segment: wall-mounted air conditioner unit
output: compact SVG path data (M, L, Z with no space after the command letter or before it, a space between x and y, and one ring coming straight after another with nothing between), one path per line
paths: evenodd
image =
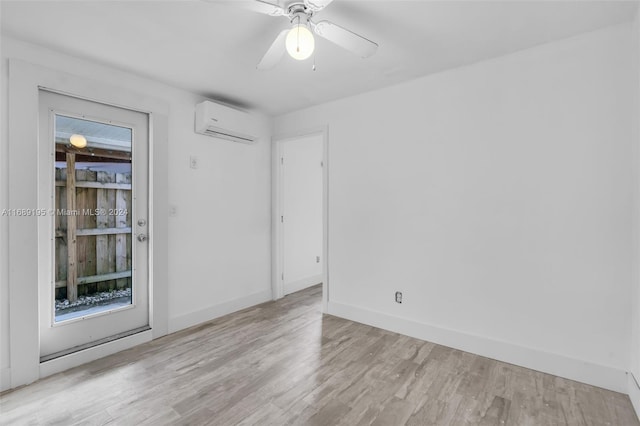
M257 126L253 117L248 113L229 107L209 101L200 102L196 107L195 122L195 132L214 137L247 144L254 143L258 138Z

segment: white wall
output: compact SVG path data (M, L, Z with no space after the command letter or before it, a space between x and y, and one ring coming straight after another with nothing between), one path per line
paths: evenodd
M631 351L630 370L633 376L629 378L629 395L639 416L640 416L640 389L636 381L640 379L640 7L633 23L633 52L635 80L635 95L633 112L634 120L633 134L634 148L633 157L634 163L633 172L634 194L633 215L633 234L634 240L632 264L633 278L632 313L631 344Z
M176 128L181 133L170 141L170 179L169 183L170 205L177 207L177 215L170 218L169 236L171 261L169 270L170 292L170 331L177 330L244 307L271 300L270 267L271 221L271 175L270 118L258 115L262 129L259 142L253 146L221 140L193 133L193 116L196 97L192 95L178 108L172 110ZM193 154L198 158L198 169L189 168L189 159Z
M278 134L329 125L329 312L507 361L621 391L628 389L624 372L628 369L631 325L631 265L632 120L633 84L631 27L627 23L406 83L277 117L274 130ZM396 289L404 292L403 304L393 302Z
M10 375L9 318L9 296L8 261L9 255L8 244L9 218L0 214L0 390L8 389L10 382ZM7 97L8 89L8 62L3 58L0 64L0 141L0 195L0 211L7 207L9 182L7 177L9 163L8 154L8 125ZM4 48L4 40L0 40L0 56Z
M214 139L194 133L194 105L203 99L196 95L116 69L78 59L3 36L1 48L2 60L0 115L0 210L7 206L8 194L8 116L7 112L8 58L16 58L49 68L91 79L165 101L169 106L169 164L167 169L169 185L169 203L176 207L177 215L169 218L169 262L168 266L169 288L169 330L174 331L234 310L270 299L270 147L271 119L256 113L261 131L261 141L251 146ZM5 217L0 217L0 365L2 390L7 387L10 364L9 354L8 253L7 239L8 223ZM189 158L192 154L199 158L199 169L189 169Z
M282 227L284 286L284 293L288 294L322 282L323 221L322 217L323 181L322 163L323 153L323 134L315 134L303 137L291 139L280 142L282 182L281 200L284 219Z

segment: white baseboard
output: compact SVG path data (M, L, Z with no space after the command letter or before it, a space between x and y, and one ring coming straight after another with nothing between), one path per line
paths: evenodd
M613 367L594 363L501 341L405 319L355 306L329 301L328 308L328 313L336 316L420 339L516 365L596 386L626 394L629 392L627 373L623 370Z
M322 274L317 275L309 277L289 283L284 283L284 293L285 295L293 293L318 284L322 282L323 278Z
M627 378L628 376L628 394L637 416L640 418L640 385L637 380L640 380L638 377L634 377L633 373L628 373Z
M133 335L124 337L57 358L44 362L40 363L40 379L51 375L95 360L133 347L148 342L152 340L152 331L148 330Z
M169 320L169 333L171 333L194 326L231 313L272 300L272 295L271 290L264 290L250 295L211 306L203 309L178 316Z
M11 370L8 366L7 368L4 368L0 369L0 392L3 391L7 390L10 388L11 378Z

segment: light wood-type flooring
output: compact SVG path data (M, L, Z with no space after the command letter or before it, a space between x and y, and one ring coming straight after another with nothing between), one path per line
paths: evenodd
M4 425L42 424L131 425L437 425L640 425L627 396L334 317L320 313L320 287L316 286L279 300L247 309L47 378L29 386L5 393L0 398L0 423Z

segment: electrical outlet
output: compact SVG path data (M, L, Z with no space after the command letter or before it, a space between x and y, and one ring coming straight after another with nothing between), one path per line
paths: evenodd
M320 263L320 256L316 256L316 263Z
M170 217L174 217L177 216L177 206L173 205L170 205L169 208L169 215Z
M402 292L398 291L396 291L395 296L395 301L400 304L402 303Z

